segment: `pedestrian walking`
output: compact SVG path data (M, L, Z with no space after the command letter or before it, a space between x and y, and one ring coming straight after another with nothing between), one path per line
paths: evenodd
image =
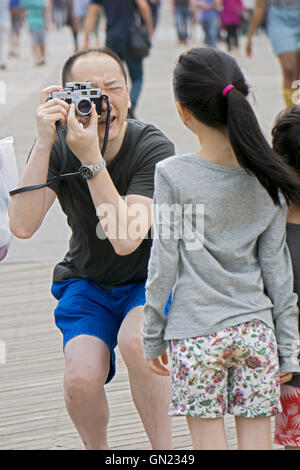
M40 66L45 65L46 55L46 43L45 35L46 37L47 17L47 0L21 0L21 8L25 9L26 15L27 23L31 38L32 46L32 52L35 63L35 65Z
M198 6L198 20L201 25L204 32L204 44L208 45L212 47L217 47L218 37L219 33L220 25L219 11L221 7L221 0L193 0L197 8Z
M227 449L223 418L227 410L235 416L239 449L272 449L271 417L281 411L279 383L290 379L293 372L300 372L298 358L299 345L297 296L293 292L293 279L291 262L285 239L286 203L300 201L300 180L297 174L275 154L263 136L253 111L247 99L248 85L235 59L226 53L213 48L203 47L191 49L179 57L173 76L174 94L181 120L199 139L202 148L193 154L178 155L157 164L155 176L154 211L154 238L148 270L143 340L145 353L150 369L158 375L169 376L166 349L170 344L173 388L170 415L186 415L195 449ZM163 314L163 306L172 288L173 294L168 317Z
M118 56L108 49L104 48L78 52L67 60L62 70L63 86L72 81L83 82L89 80L109 98L111 110L107 145L104 158L100 150L104 145L108 115L107 103L103 103L102 113L99 118L94 108L89 118L76 117L74 107L57 98L48 100L49 94L62 88L55 86L43 89L37 113L37 139L19 186L30 186L50 179L48 188L12 195L9 212L12 232L19 238L30 238L38 229L57 195L72 232L69 252L54 270L52 293L59 301L55 311L55 320L62 333L66 367L64 384L67 410L87 449L107 449L108 406L104 387L115 375L115 348L117 344L128 370L133 398L153 449L171 449L171 423L167 413L170 388L168 380L154 377L147 369L143 355L141 336L147 267L152 242L150 232L155 163L174 154L174 145L154 126L135 120L126 119L130 102L125 69ZM59 120L64 128L62 139L67 145L65 173L81 173L76 177L55 180L62 165L62 152L54 124Z
M171 4L171 9L175 19L176 30L177 34L178 44L187 44L189 36L190 10L191 12L191 0L170 0Z
M10 23L9 0L0 0L0 70L5 70L7 66L8 56L9 43Z
M13 57L19 57L19 50L20 34L21 30L24 20L23 10L20 8L20 4L21 0L10 0L9 4L11 20L11 27L10 50L9 55Z
M282 413L277 415L275 419L275 433L274 442L285 447L288 450L296 449L300 451L300 374L294 374L292 380L281 385L281 397ZM300 171L300 145L299 141L300 123L300 106L295 106L277 115L277 119L272 131L273 143L274 150L294 169L299 173ZM300 253L299 249L300 243L300 204L294 204L289 208L286 227L287 237L287 242L291 256L293 268L294 280L294 290L298 297L298 306L300 309ZM300 328L300 319L299 321L299 330Z
M54 24L57 30L59 30L65 25L66 19L66 8L64 0L53 0L52 3L52 16Z
M86 17L90 1L88 0L73 0L73 11L72 15L73 19L72 18L73 24L73 33L75 45L75 51L79 50L79 42L78 40L79 34L83 26L85 18ZM100 41L98 36L100 20L101 16L101 9L98 10L96 19L93 31L92 32L95 37L95 46L98 47L100 46Z
M232 52L239 53L239 34L243 19L243 15L246 13L246 9L244 5L242 0L223 0L223 8L220 15L221 21L221 25L226 31L226 38L227 48L228 52Z
M131 88L130 93L131 107L129 110L129 117L135 118L135 111L142 88L143 82L143 60L134 56L130 48L130 30L135 21L137 12L143 21L147 30L150 39L152 38L153 32L153 22L150 8L146 0L116 0L112 2L109 0L91 0L89 7L85 24L85 36L83 48L87 49L89 45L89 36L94 27L100 6L103 6L107 21L106 36L106 46L112 50L126 63L131 81Z
M253 36L256 30L266 17L266 30L272 44L274 52L280 63L283 79L283 96L286 107L293 106L292 96L295 90L292 87L294 81L299 80L300 76L300 63L299 58L300 36L300 0L294 0L290 1L286 0L257 0L253 13L252 19L248 29L246 48L246 53L248 57L252 57L252 44Z

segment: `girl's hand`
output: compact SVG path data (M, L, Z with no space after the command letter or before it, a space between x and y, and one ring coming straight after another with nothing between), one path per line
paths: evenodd
M293 376L293 373L285 372L280 372L280 384L283 384L291 380Z
M97 163L102 156L99 146L98 131L98 117L94 103L90 116L86 118L79 118L75 113L75 106L73 102L70 106L67 122L68 129L67 134L66 142L68 146L81 162L87 164Z
M148 365L151 371L156 374L162 376L169 376L170 372L168 368L164 367L163 363L164 365L168 364L168 359L167 352L164 352L159 358L147 360Z

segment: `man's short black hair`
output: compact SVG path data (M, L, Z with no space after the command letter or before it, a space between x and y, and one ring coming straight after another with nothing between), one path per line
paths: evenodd
M126 82L127 84L127 75L123 64L121 60L117 54L116 54L110 49L106 47L99 48L93 48L85 50L78 51L68 58L63 67L62 72L62 79L63 87L65 87L67 82L70 81L71 71L72 73L72 68L77 59L81 57L92 55L107 55L113 58L119 65Z

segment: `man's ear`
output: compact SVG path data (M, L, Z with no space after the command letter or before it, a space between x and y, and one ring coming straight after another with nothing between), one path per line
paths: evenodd
M181 119L184 124L186 125L189 120L190 116L190 114L188 110L182 104L178 102L176 102L176 106Z

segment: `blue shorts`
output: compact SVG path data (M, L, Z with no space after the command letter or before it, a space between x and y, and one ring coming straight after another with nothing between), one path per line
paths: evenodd
M274 51L277 56L287 52L296 51L300 46L300 15L299 0L291 0L290 5L286 5L284 1L282 0L282 6L274 6L271 2L267 15L267 33L271 41Z
M134 308L145 304L145 282L131 284L117 288L107 290L100 287L93 281L81 278L53 283L51 291L53 295L59 302L54 312L56 325L61 331L63 335L63 348L65 348L66 343L74 337L85 334L97 337L106 343L110 351L110 370L106 382L107 384L112 379L115 374L115 356L114 349L117 344L117 337L122 322L128 313ZM164 310L167 315L171 301L171 294Z

